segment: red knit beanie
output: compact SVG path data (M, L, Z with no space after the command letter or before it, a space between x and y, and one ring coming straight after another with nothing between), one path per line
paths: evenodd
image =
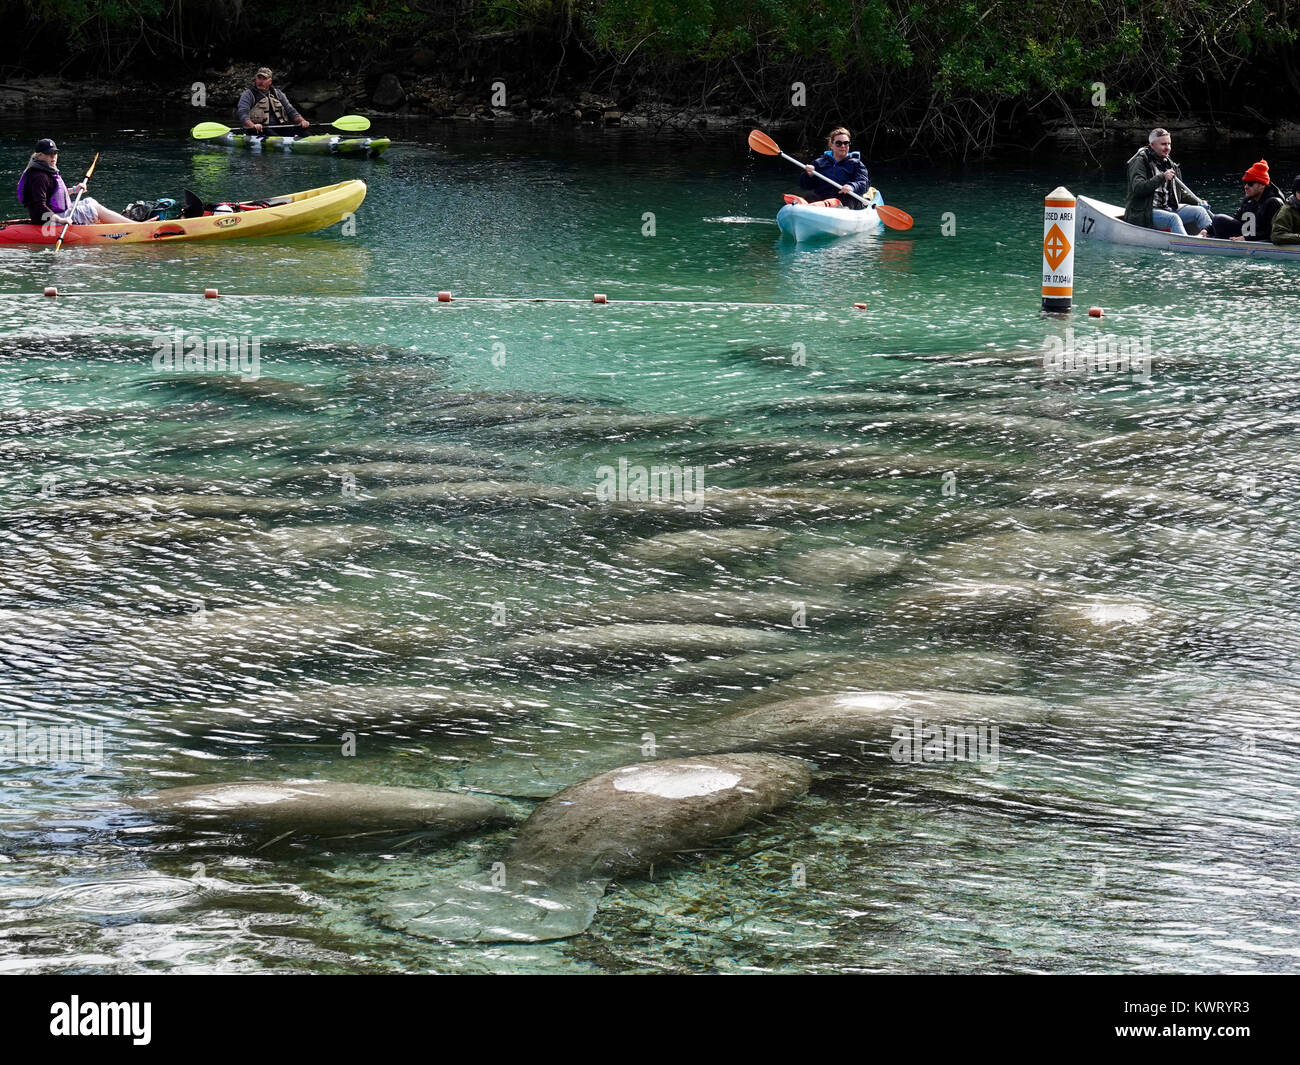
M1271 183L1267 161L1261 160L1252 165L1244 174L1242 180L1244 182L1258 182L1266 186Z

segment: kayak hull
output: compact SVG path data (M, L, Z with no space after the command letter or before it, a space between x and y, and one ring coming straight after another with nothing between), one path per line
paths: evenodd
M1080 237L1108 243L1176 252L1246 258L1300 261L1300 245L1274 245L1268 242L1232 241L1222 239L1192 237L1134 225L1123 220L1124 208L1087 197L1077 196L1076 232Z
M228 133L211 141L230 147L239 147L268 153L283 152L295 154L344 155L376 159L391 146L390 138L357 137L341 137L337 135L313 135L300 137L284 136L263 136L246 134Z
M777 215L777 223L783 233L800 242L819 239L830 239L862 233L881 233L884 227L874 207L853 210L842 207L833 208L810 204L790 203L781 208Z
M313 232L336 224L359 207L366 195L366 184L359 180L352 180L275 198L283 201L268 207L244 212L113 225L74 225L67 228L64 245L111 245L141 243L169 243L185 240L208 240L292 235ZM48 233L47 227L22 220L0 223L0 244L54 245L63 227L55 227Z

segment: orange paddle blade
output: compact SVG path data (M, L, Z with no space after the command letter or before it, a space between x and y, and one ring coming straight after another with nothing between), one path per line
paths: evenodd
M877 203L875 209L882 222L888 227L898 230L906 230L912 228L914 221L909 214L895 207Z
M760 130L753 129L748 136L748 144L751 149L762 154L773 155L779 155L782 151L773 140Z

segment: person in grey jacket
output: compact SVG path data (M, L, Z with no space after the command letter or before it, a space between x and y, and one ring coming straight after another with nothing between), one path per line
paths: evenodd
M237 117L243 127L262 133L265 126L287 127L292 123L306 129L310 124L292 105L282 91L272 85L272 71L264 66L256 72L253 86L244 90L237 105Z
M1172 140L1168 130L1157 128L1150 132L1147 147L1141 149L1130 158L1127 165L1128 192L1124 220L1132 224L1169 231L1177 235L1206 236L1214 223L1208 202L1201 199L1182 181L1181 170L1171 159Z

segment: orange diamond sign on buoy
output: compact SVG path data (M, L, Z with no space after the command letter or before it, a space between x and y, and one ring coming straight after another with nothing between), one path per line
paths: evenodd
M1053 271L1057 270L1069 254L1071 250L1071 245L1069 240L1057 224L1053 224L1044 238L1043 245L1043 251L1044 257Z

